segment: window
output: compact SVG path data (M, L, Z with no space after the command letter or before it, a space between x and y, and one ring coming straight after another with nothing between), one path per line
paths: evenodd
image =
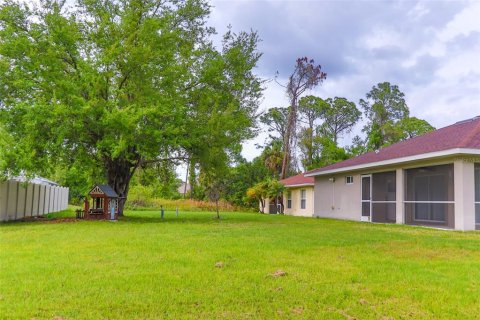
M103 209L103 203L104 201L103 200L105 199L101 198L96 198L95 201L96 201L95 205L95 209Z
M289 191L287 193L287 208L290 209L292 208L292 193L293 192Z
M353 184L353 176L346 176L346 184Z
M475 220L477 228L478 229L480 229L480 163L475 163L474 167L475 169L475 175L474 173L475 179Z
M405 205L406 223L413 224L417 224L443 226L454 228L454 197L453 180L454 174L453 169L453 165L449 165L444 165L418 168L406 170L406 196Z
M306 209L306 191L307 190L303 189L300 191L301 195L301 209Z

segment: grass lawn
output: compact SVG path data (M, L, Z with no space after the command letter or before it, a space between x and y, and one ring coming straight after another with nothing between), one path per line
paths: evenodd
M41 222L21 222L0 224L0 318L5 319L311 319L468 319L480 317L480 233L466 233L393 225L386 225L246 213L223 213L220 221L212 219L213 213L181 213L178 219L173 212L167 212L165 221L160 220L159 212L129 212L120 222L88 221L55 223ZM283 276L273 276L278 269L287 273Z

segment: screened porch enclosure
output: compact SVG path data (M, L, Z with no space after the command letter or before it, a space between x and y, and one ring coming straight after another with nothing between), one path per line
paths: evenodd
M396 171L385 172L362 176L362 216L366 217L370 217L370 221L374 222L389 223L396 223Z
M432 226L454 228L454 179L453 164L444 165L425 167L405 170L406 187L405 210L405 220L406 224Z

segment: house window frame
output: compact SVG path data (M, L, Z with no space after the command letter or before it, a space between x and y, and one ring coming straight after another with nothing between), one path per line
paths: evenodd
M306 209L306 205L307 195L306 189L301 189L300 192L300 209Z
M287 209L291 209L292 207L292 193L289 189L287 192Z
M347 176L346 175L345 180L346 185L352 185L354 182L353 176Z

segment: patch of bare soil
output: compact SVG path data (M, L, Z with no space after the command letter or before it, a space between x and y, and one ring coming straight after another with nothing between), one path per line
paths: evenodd
M284 271L279 269L280 270L277 270L273 273L269 275L276 278L281 277L288 275L286 274L288 273Z

